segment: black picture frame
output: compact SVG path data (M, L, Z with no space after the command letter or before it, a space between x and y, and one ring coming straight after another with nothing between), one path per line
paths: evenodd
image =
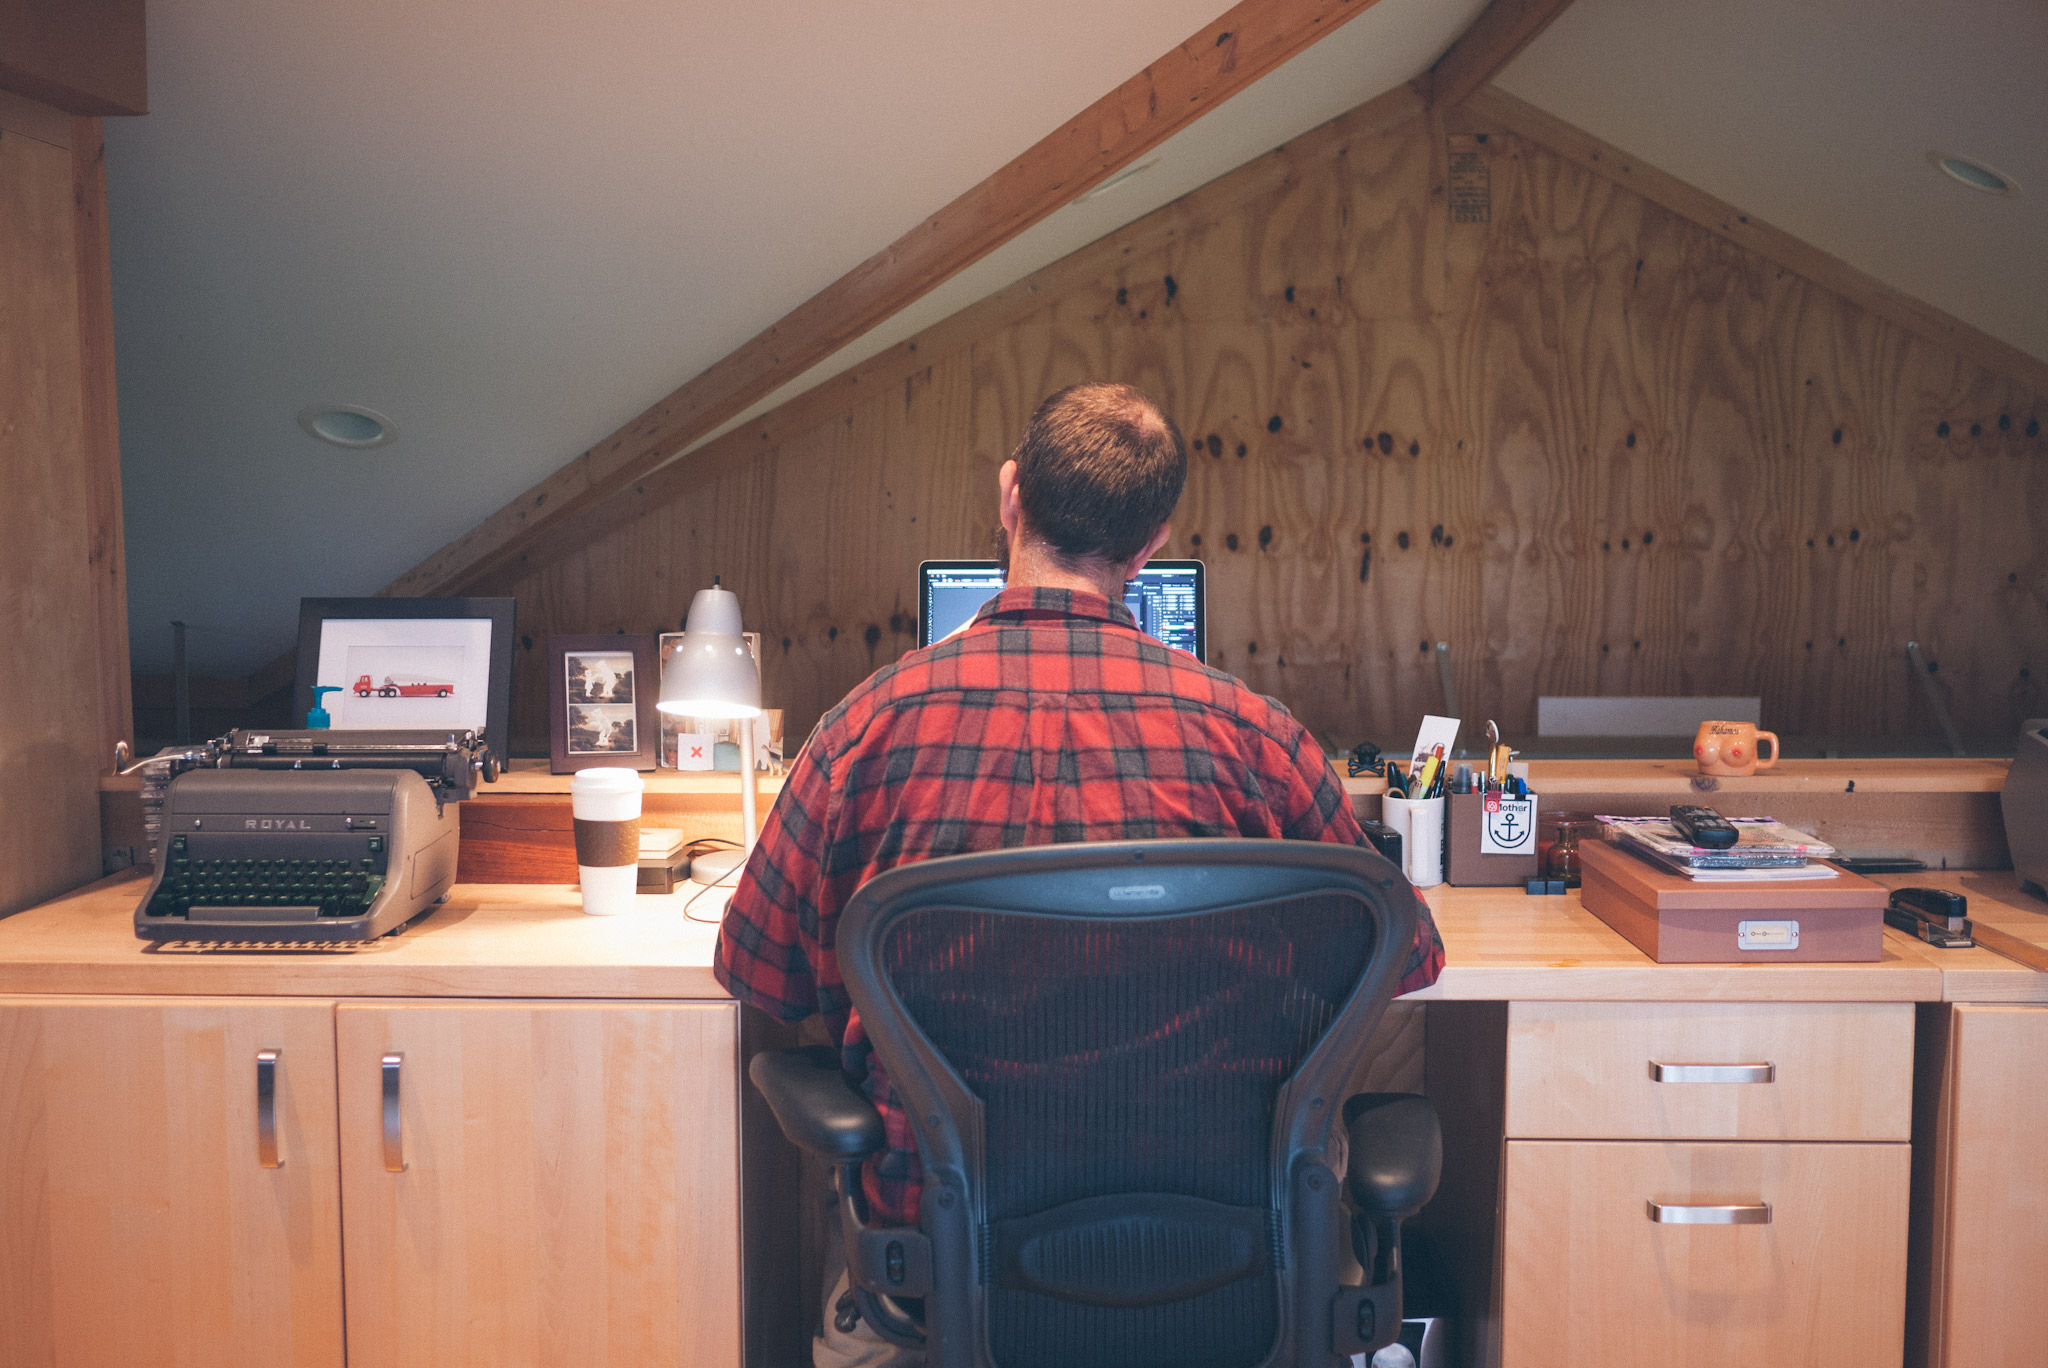
M510 703L516 639L516 599L509 597L480 597L472 598L301 598L294 696L295 718L302 718L313 706L324 626L328 620L464 620L487 619L491 622L488 683L484 739L501 766L509 764Z
M548 641L550 766L553 774L568 774L584 768L612 767L648 771L657 768L660 746L660 715L657 708L662 668L655 636L620 634L549 635ZM630 696L571 699L567 663L570 656L631 657L631 678L624 684ZM632 747L609 745L602 749L575 750L576 727L571 708L594 708L613 715L630 711L631 717L617 717L615 727L632 724Z

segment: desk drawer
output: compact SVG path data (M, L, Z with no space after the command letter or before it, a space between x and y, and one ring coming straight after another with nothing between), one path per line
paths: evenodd
M1898 1364L1902 1357L1910 1146L1901 1144L1702 1144L1518 1141L1507 1144L1503 1219L1502 1362L1510 1368L1638 1368L1644 1365L1798 1364L1803 1365ZM1664 1223L1652 1219L1651 1203L1663 1206Z
M1506 1134L1513 1138L1904 1141L1910 1138L1914 1014L1912 1004L1638 1003L1516 1003L1509 1010Z

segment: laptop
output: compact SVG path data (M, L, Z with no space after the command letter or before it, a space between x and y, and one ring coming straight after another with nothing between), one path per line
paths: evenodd
M1206 567L1200 560L1151 560L1125 588L1125 603L1142 630L1169 647L1183 649L1206 663ZM1002 573L995 560L924 561L920 566L918 646L941 640L968 624L983 604L1005 587Z

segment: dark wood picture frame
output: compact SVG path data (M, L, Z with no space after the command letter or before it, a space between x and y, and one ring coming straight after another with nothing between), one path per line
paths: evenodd
M650 771L657 767L660 739L658 703L661 667L656 640L653 635L587 634L548 636L550 765L553 774L567 774L583 768L611 767ZM616 687L610 700L572 698L568 672L569 657L587 655L632 656L631 699L616 699ZM612 744L572 749L589 726L576 726L571 709L604 709L614 740ZM616 743L616 727L627 720L621 713L630 707L633 729L631 748Z
M502 767L509 762L510 701L516 641L516 599L509 597L480 597L472 598L301 598L294 695L295 717L303 717L313 706L324 623L331 619L437 620L488 619L491 623L489 671L484 739Z

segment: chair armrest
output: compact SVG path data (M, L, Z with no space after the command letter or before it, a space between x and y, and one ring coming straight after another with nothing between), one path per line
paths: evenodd
M1347 1186L1354 1205L1363 1213L1401 1217L1414 1215L1435 1193L1441 1172L1442 1148L1440 1128L1434 1109L1426 1099L1417 1095L1384 1093L1355 1095L1347 1101L1344 1112L1349 1144Z
M875 1108L846 1081L835 1051L826 1046L758 1053L749 1063L749 1076L770 1107L787 1139L802 1149L836 1163L857 1162L884 1147L886 1140L883 1122Z

